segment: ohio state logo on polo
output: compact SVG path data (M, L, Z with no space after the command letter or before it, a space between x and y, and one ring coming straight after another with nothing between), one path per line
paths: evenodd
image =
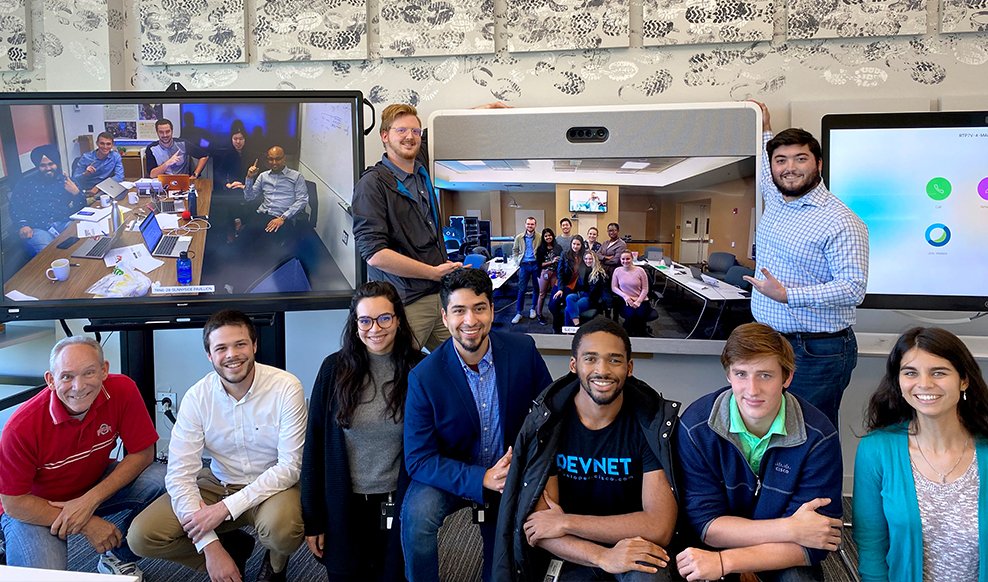
M98 437L99 436L103 436L110 433L112 429L109 424L103 423L99 428L97 432Z

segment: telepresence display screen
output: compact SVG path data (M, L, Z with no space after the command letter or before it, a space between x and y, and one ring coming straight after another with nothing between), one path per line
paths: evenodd
M240 309L314 309L346 304L363 277L350 236L352 221L348 210L359 171L363 168L361 95L357 92L301 92L203 93L9 94L0 99L0 243L3 290L1 320L63 317L143 317L159 313L198 315L235 302ZM138 227L151 212L165 235L176 235L191 261L191 283L178 278L175 252L147 247ZM99 183L108 178L124 186L108 196ZM113 248L99 248L99 240L112 241Z
M945 113L906 115L827 116L830 123L825 157L830 190L850 207L868 226L870 239L870 270L865 306L905 308L950 309L984 309L984 299L988 292L988 179L988 130L985 113L964 114Z

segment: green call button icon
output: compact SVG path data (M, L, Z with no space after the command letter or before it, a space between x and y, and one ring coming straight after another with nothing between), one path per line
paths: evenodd
M936 177L929 181L926 187L926 192L931 199L939 201L947 198L951 192L951 185L949 181L942 177Z

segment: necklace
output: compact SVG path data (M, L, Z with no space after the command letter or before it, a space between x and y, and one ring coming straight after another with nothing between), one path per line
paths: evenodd
M938 471L927 458L921 447L917 437L913 435L916 446L925 462L941 479L941 484L946 484L946 478L956 469L964 455L970 442L970 439L965 441L965 446L957 460L948 472L945 474Z

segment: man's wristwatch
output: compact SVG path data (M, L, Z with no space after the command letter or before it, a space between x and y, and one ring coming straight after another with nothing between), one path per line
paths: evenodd
M194 173L191 174L191 176L193 179L197 179L199 178L199 174L194 172Z

